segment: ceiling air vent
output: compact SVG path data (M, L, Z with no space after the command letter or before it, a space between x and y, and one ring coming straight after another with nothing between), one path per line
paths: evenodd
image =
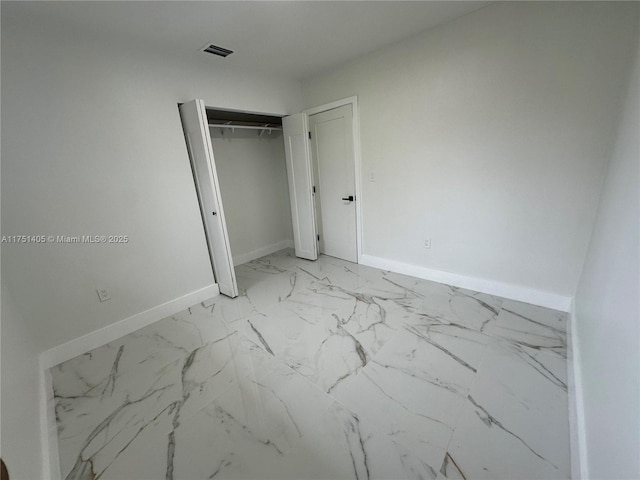
M202 51L223 57L227 57L229 55L233 53L233 51L231 50L226 49L222 47L211 44L209 44L202 48L201 49Z

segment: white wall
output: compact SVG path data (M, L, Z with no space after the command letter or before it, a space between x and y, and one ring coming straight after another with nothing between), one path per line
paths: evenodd
M237 131L233 134L229 131L223 135L216 129L211 129L214 153L233 257L236 265L260 257L267 251L293 244L293 236L283 138L281 133L258 137L258 131Z
M595 216L605 156L613 142L615 119L622 100L621 89L627 76L638 3L536 2L497 2L445 25L382 50L325 75L308 79L303 86L306 108L353 95L359 95L363 172L363 253L423 267L551 292L569 297L574 294ZM432 237L432 249L424 249L423 240ZM368 172L375 172L376 182L367 182Z
M2 2L2 235L129 235L129 243L114 245L2 245L3 277L28 328L33 332L38 352L204 287L213 282L199 211L176 103L197 97L210 106L280 114L299 111L302 105L299 83L285 79L226 69L219 59L196 52L178 58L120 43L118 38L104 38L51 21L43 21L33 14L38 5L31 5L26 16L19 3ZM95 287L110 288L113 298L105 303L98 303Z
M639 250L640 220L640 50L639 45L629 91L613 154L610 159L597 217L588 253L575 299L577 338L581 363L579 367L581 372L586 433L589 479L635 479L640 478L640 339L640 257Z
M1 404L0 423L2 427L1 446L2 457L8 468L11 480L33 480L41 478L42 468L39 416L39 374L37 352L37 345L16 308L4 285L2 289L2 304L0 313L2 320L1 355L2 370L1 381Z

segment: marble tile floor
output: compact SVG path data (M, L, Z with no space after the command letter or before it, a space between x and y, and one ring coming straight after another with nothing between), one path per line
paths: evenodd
M62 478L69 480L220 479L570 479L566 363L566 319L564 313L359 265L324 256L314 262L295 258L289 249L236 267L241 296L235 299L219 296L52 368Z

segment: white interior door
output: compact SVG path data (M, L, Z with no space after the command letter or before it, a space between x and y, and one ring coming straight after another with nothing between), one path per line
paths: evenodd
M238 291L228 235L209 131L204 102L196 99L180 105L180 113L191 163L205 229L207 242L215 278L221 293L230 297L238 296Z
M356 209L355 184L355 167L352 106L350 104L309 116L309 123L311 134L312 155L317 176L318 200L318 214L321 233L320 242L320 252L332 256L357 263Z
M285 146L285 152L289 189L292 217L295 251L296 256L312 260L317 259L318 253L312 174L308 135L308 122L306 114L301 113L283 118L283 130Z

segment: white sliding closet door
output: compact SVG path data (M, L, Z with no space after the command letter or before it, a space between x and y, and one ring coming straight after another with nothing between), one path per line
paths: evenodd
M220 191L204 102L197 99L187 102L180 106L180 113L184 131L204 224L207 242L216 281L222 294L232 297L238 296L238 290Z
M292 217L295 252L295 256L311 260L317 259L318 253L317 235L311 164L308 136L308 119L306 114L300 113L283 118L283 128L285 147L285 152Z

